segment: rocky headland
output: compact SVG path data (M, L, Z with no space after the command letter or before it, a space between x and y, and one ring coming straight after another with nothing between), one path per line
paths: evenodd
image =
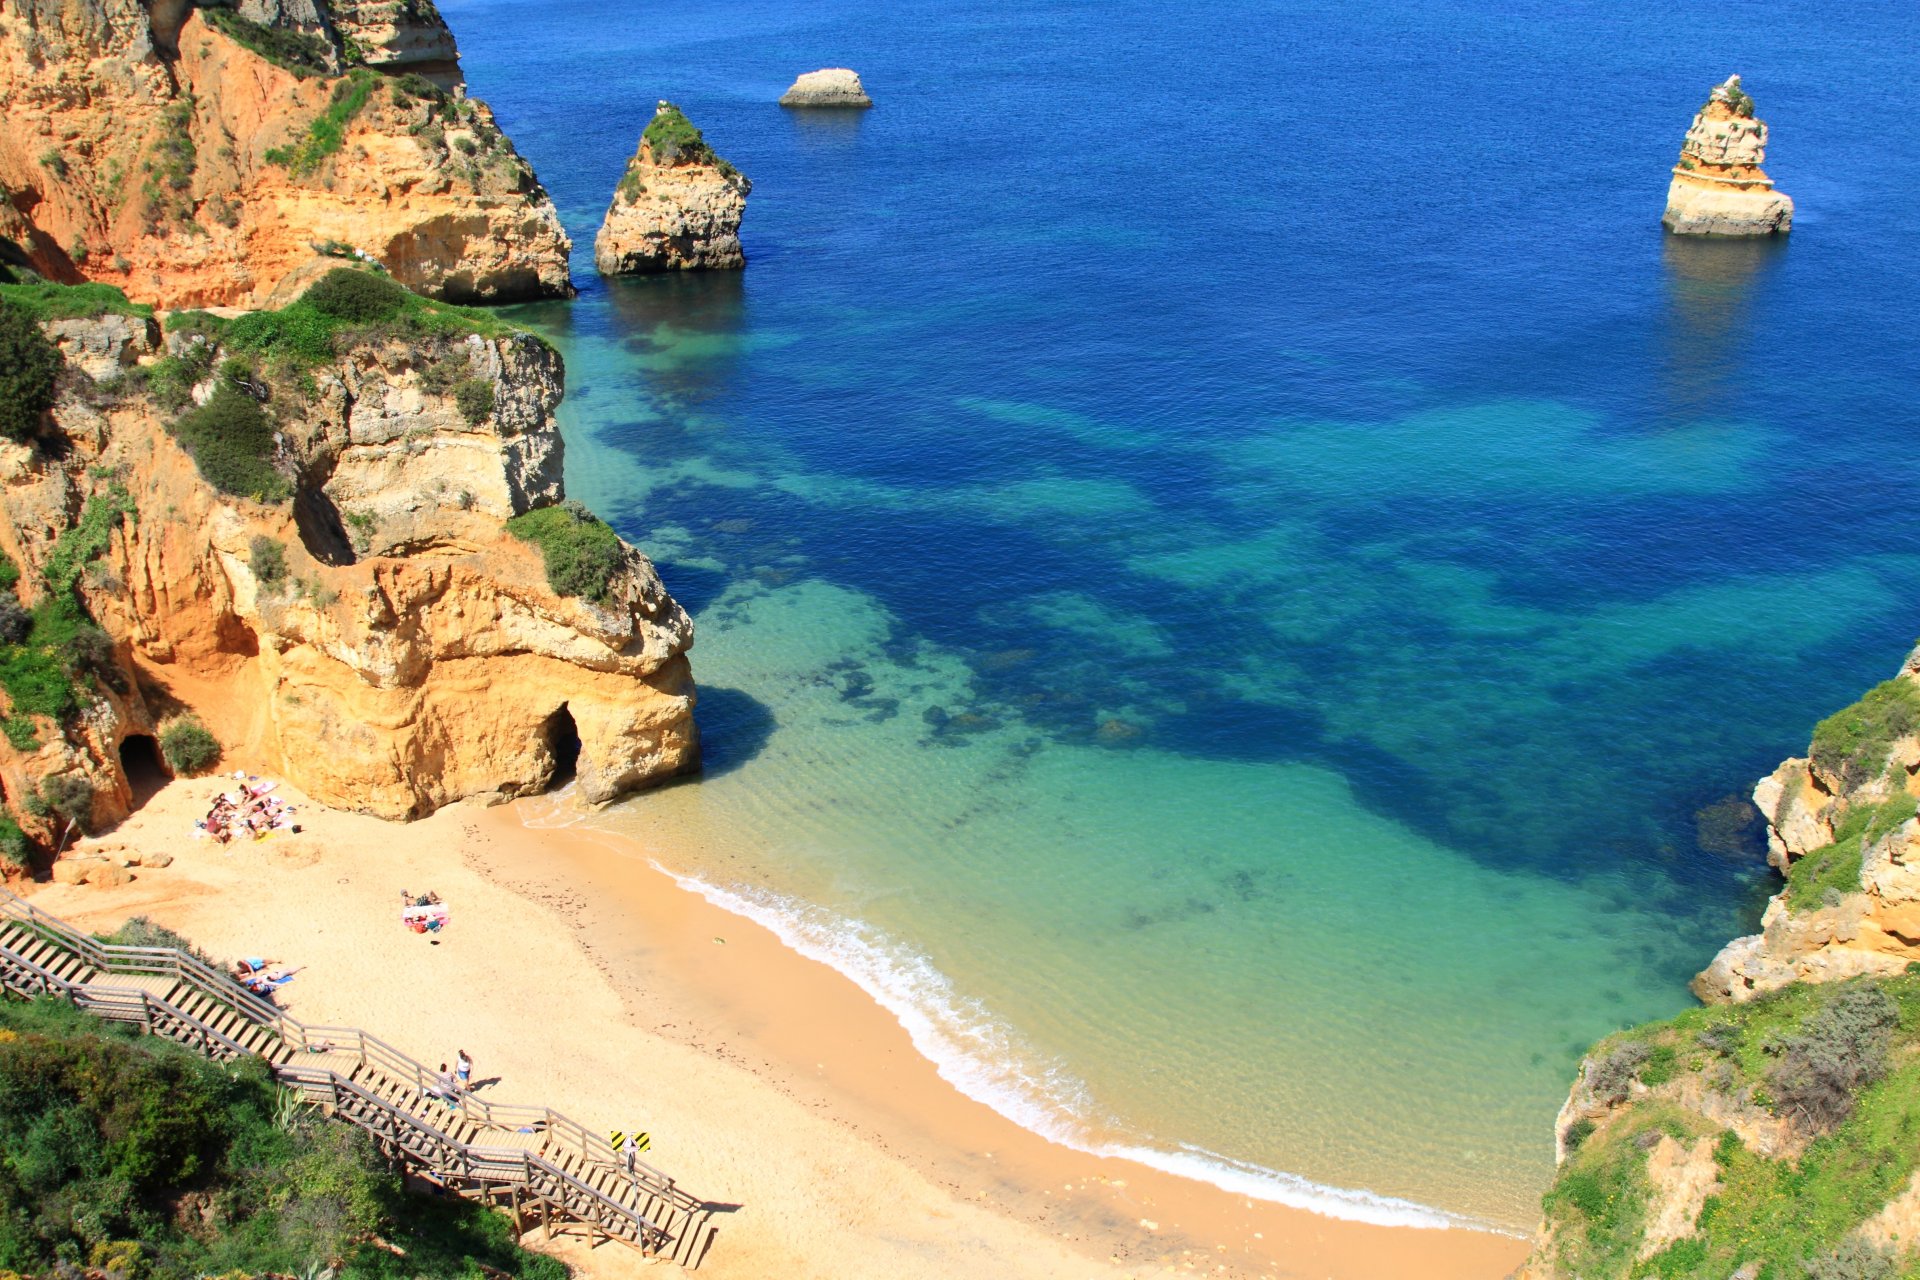
M857 72L846 68L828 68L801 74L778 100L782 107L869 108L874 104L866 91Z
M1556 1126L1559 1171L1543 1202L1544 1220L1521 1280L1601 1280L1647 1276L1732 1280L1809 1276L1824 1280L1895 1280L1920 1262L1920 1020L1920 821L1920 649L1896 675L1817 726L1807 757L1788 760L1755 787L1754 800L1767 821L1769 859L1786 881L1767 906L1761 933L1730 942L1692 985L1705 1006L1669 1021L1620 1032L1590 1050Z
M129 772L156 768L168 726L185 721L328 805L399 820L465 796L506 797L543 788L571 767L588 798L602 800L696 765L690 622L644 557L563 495L560 436L552 415L563 389L560 358L543 341L478 312L423 300L376 271L333 268L287 309L226 316L179 311L160 324L109 287L0 286L0 329L31 316L56 352L44 410L14 381L0 393L29 410L0 443L0 667L0 784L12 828L45 849L125 816L135 799Z
M49 279L105 281L159 306L260 305L317 250L379 262L411 290L456 302L492 302L567 295L570 242L544 189L480 102L464 95L453 36L428 0L245 0L236 8L196 8L181 0L28 0L0 8L0 167L0 237L18 244L35 270Z
M691 269L739 269L746 263L738 232L752 183L713 150L699 131L675 105L662 99L615 191L595 241L595 264L602 275L649 274Z
M1754 116L1754 101L1742 88L1738 74L1712 90L1709 102L1694 116L1672 174L1662 225L1678 235L1757 236L1788 232L1792 226L1793 201L1776 189L1763 169L1768 139L1767 125Z

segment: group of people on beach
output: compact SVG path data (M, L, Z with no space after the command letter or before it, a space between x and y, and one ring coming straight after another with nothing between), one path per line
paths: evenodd
M285 966L274 960L263 958L243 958L235 963L232 972L233 979L255 995L270 998L277 989L287 984L305 966Z
M195 822L197 832L224 844L239 836L260 840L276 831L298 832L300 828L294 821L294 807L271 795L277 783L237 772L233 776L241 784L237 794L224 791L217 796L205 819Z
M437 933L450 923L450 911L438 894L430 891L417 896L402 888L401 893L402 904L401 917L403 925L417 933Z

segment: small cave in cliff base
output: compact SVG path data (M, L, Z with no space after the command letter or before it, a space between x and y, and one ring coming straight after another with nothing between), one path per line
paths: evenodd
M155 737L143 734L131 734L124 738L119 747L119 759L132 793L132 804L137 810L169 781L171 776L164 764Z
M582 744L575 721L567 705L564 704L547 718L545 729L546 739L554 761L554 768L548 786L558 786L572 779L576 772Z

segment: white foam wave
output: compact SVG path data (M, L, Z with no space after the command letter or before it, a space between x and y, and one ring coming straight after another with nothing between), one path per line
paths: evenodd
M767 891L717 886L652 862L681 887L724 909L766 927L793 951L830 966L851 980L899 1021L915 1047L950 1085L1015 1123L1050 1140L1095 1156L1123 1158L1181 1177L1205 1182L1234 1194L1343 1219L1377 1225L1442 1229L1455 1227L1490 1228L1471 1219L1411 1201L1363 1190L1331 1186L1189 1146L1169 1151L1141 1144L1099 1142L1090 1136L1085 1118L1094 1110L1087 1088L1060 1064L1044 1060L992 1016L979 1001L960 996L931 960L864 922Z

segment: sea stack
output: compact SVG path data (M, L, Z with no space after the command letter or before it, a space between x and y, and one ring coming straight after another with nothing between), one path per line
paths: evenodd
M616 190L595 241L595 264L602 275L652 274L678 270L742 268L745 260L738 233L751 183L707 144L700 132L674 104L661 100Z
M873 104L856 72L845 68L828 68L801 74L779 100L779 106L790 107L870 108Z
M1684 140L1679 161L1674 167L1662 225L1675 234L1734 236L1755 236L1789 232L1793 213L1793 200L1776 189L1762 168L1768 136L1767 124L1754 117L1754 101L1742 88L1738 74L1713 89L1709 101L1695 116Z

